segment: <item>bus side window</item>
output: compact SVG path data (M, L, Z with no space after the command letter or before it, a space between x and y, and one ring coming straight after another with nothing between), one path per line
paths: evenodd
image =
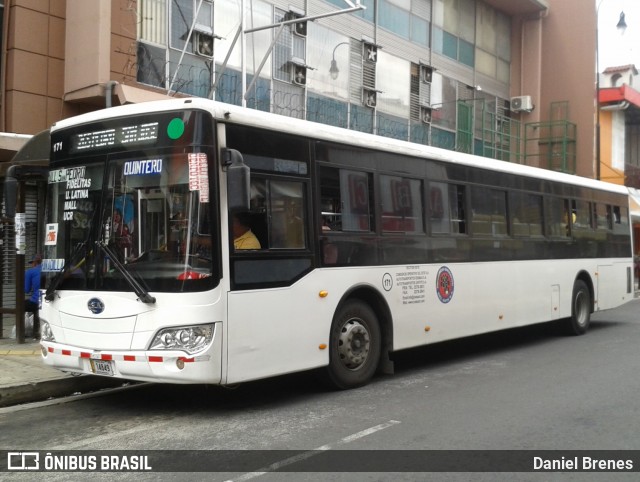
M336 231L369 232L373 230L372 213L371 207L373 198L371 173L351 170L322 167L319 169L320 175L320 193L322 204L323 231Z
M570 235L571 229L570 223L569 204L568 200L554 197L550 197L546 199L545 205L546 213L545 211L546 233L547 235L553 237L567 237Z
M432 182L429 188L431 229L433 233L442 234L467 234L466 198L466 193L465 186L438 182Z
M267 216L266 189L266 180L252 178L250 188L250 210L245 212L236 212L229 216L230 226L235 250L261 250L268 249Z
M582 231L593 228L592 213L592 209L589 202L580 200L572 200L572 220L573 226L577 229Z
M511 232L514 236L543 236L543 200L541 195L517 192L511 192L509 195L509 209Z
M482 187L474 187L471 193L473 210L471 214L471 230L473 235L490 236L503 236L507 235L506 202L506 192L501 190L493 189Z
M321 203L321 212L322 226L321 228L323 232L332 231L342 231L342 204L340 198L340 189L339 172L337 169L322 167L319 170L319 176Z
M416 234L424 232L423 220L422 187L422 181L398 176L380 175L380 184L382 230L384 232L399 233L403 232Z
M249 219L251 230L258 239L262 250L271 249L303 249L307 247L306 234L305 182L276 179L262 179L253 177L251 181L251 195Z
M613 206L613 230L615 234L628 234L629 226L628 208L619 206Z
M610 224L611 218L611 206L601 203L593 203L594 215L594 224L596 229L601 230L611 230Z
M271 244L270 248L301 249L306 248L305 230L304 183L295 181L269 180L269 237Z

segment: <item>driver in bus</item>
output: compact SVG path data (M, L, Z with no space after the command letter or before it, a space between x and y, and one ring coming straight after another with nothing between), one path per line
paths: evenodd
M235 213L233 217L233 225L234 247L235 250L242 250L261 249L261 244L250 228L250 219L248 213L244 212L245 213Z

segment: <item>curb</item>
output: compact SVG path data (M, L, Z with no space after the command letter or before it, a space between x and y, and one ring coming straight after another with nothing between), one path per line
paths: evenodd
M0 356L21 356L23 357L28 356L41 356L40 350L31 350L11 349L0 349Z
M78 392L83 393L95 391L107 388L114 388L132 383L127 380L102 377L90 375L72 376L71 377L24 384L8 387L0 388L0 407L6 407L21 404L46 400L50 398L69 396Z

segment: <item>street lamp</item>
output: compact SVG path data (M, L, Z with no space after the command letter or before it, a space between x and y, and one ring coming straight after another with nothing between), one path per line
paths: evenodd
M337 79L339 75L339 71L335 57L335 53L337 48L342 45L347 45L350 43L348 42L341 42L336 45L333 50L332 56L332 60L330 66L329 72L332 79L335 80Z
M620 17L617 25L616 26L616 27L622 34L626 30L627 26L625 19L625 14L623 10L620 14Z
M598 27L599 9L603 0L602 0L597 4L596 15L596 112L597 116L596 121L596 179L600 180L601 176L601 154L600 149L601 143L600 106L599 94L600 92L600 79L599 56L599 25ZM621 11L616 27L621 34L624 34L627 27L624 11Z

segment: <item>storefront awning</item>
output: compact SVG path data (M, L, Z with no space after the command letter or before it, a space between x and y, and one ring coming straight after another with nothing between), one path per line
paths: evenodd
M4 172L10 161L15 155L32 137L32 135L10 133L0 132L0 177L2 177Z
M11 164L21 164L27 161L40 161L46 165L48 165L51 147L50 142L50 133L49 128L31 137L25 144L16 154L11 161Z

